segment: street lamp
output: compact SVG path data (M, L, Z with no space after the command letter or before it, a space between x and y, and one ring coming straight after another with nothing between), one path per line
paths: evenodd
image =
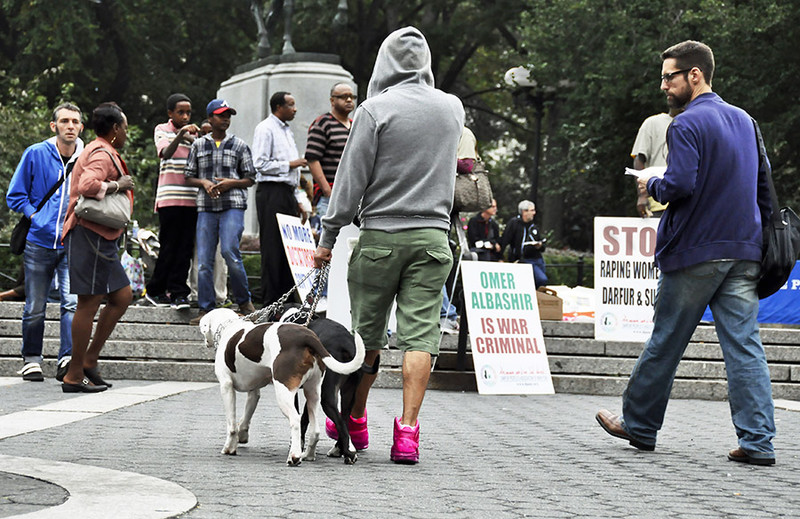
M535 117L534 146L533 164L528 173L531 185L530 190L530 200L537 204L539 170L541 151L541 131L544 112L545 91L538 87L538 83L532 76L530 69L522 66L518 66L508 70L504 76L505 83L512 88L512 96L517 107L533 107Z

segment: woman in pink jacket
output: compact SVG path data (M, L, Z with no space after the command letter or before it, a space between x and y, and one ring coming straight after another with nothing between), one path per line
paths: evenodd
M74 168L70 191L70 200L63 232L68 257L71 292L78 295L78 302L72 326L73 348L69 369L63 378L62 392L101 392L112 386L98 374L97 365L101 349L133 299L129 280L119 260L117 239L122 235L124 229L115 229L78 217L74 210L80 195L100 199L119 191L126 191L132 205L134 184L125 164L117 151L126 143L128 125L126 116L115 103L103 103L92 111L92 126L98 138L85 147ZM92 329L94 318L104 297L107 303L99 315L97 327L92 337Z

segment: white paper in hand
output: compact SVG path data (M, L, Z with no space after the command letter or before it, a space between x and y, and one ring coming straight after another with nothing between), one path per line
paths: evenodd
M666 166L653 166L641 170L637 170L632 168L626 167L625 170L625 174L628 175L634 176L638 178L647 179L654 177L663 178L666 170Z

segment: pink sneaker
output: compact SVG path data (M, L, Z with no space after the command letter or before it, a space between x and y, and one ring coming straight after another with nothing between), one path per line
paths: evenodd
M364 450L368 448L369 442L369 434L367 424L367 414L365 409L365 415L361 418L353 418L352 416L348 417L348 430L350 434L353 445L357 450Z
M389 458L396 463L413 464L418 463L419 459L419 434L420 426L418 420L415 427L405 425L401 425L399 418L396 417L394 423L394 434L393 432L394 441Z
M327 436L332 439L338 440L338 431L333 421L326 416L325 425L325 431Z
M367 425L367 416L365 411L364 417L356 419L351 416L347 419L348 428L353 446L358 450L364 450L368 448L369 442L369 435ZM338 431L334 423L330 419L326 417L325 428L327 437L336 440L338 439Z

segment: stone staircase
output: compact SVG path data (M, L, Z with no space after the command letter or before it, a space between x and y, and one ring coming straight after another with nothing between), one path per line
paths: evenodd
M170 380L215 382L213 363L214 351L204 346L197 327L187 324L197 310L177 311L169 309L130 306L103 350L102 373L108 379ZM621 395L630 372L641 349L642 344L594 340L593 324L543 321L543 330L556 392L604 395ZM713 326L701 326L696 332L679 368L672 394L674 398L725 399L727 394L724 363ZM770 367L775 399L800 400L800 328L762 327L761 333ZM21 365L19 354L23 303L1 302L0 307L0 376L14 376ZM431 389L477 391L473 371L457 371L457 335L444 335L441 352L430 381ZM59 334L58 305L50 304L47 311L43 370L46 377L54 376ZM402 352L391 348L381 354L381 371L375 387L401 387ZM466 367L472 367L471 354L467 351Z

